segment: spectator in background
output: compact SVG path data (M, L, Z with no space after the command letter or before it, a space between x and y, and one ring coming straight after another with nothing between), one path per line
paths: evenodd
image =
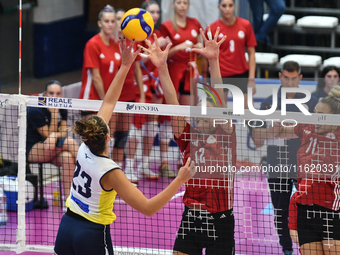
M149 158L153 145L155 136L158 132L158 115L149 115L135 114L133 118L133 123L130 130L126 156L126 161L125 174L131 177L132 182L138 182L139 177L145 177L148 179L157 179L159 178L158 174L150 170L149 162ZM142 58L139 62L142 68L143 81L143 85L146 103L155 103L162 104L165 99L160 86L157 69L148 58ZM151 0L143 2L141 8L147 10L151 15L155 24L156 24L160 16L160 7L156 1ZM139 137L142 141L142 161L137 168L137 176L134 171L135 157ZM158 37L158 43L162 48L170 42L169 38L163 38L158 30L153 31ZM154 43L154 37L152 33L148 39L152 43ZM136 90L137 102L140 96L139 90ZM148 47L145 43L141 43L144 47ZM169 173L161 173L168 177ZM174 176L173 172L171 177Z
M268 171L268 181L274 213L274 220L275 226L284 255L289 255L293 254L292 240L290 236L290 232L288 226L289 205L293 187L293 183L297 181L297 172L292 170L291 172L283 172L277 173ZM267 139L267 165L273 167L282 165L285 166L293 166L290 169L297 167L297 150L301 144L300 139L286 139L273 137L273 134L268 131L271 126L265 122L262 128L254 128L252 131L252 137L257 147L262 146L263 142ZM281 97L282 99L281 88L297 88L302 78L301 69L298 63L294 61L288 61L283 64L279 77L282 84L277 94L277 106L276 110L281 110ZM273 96L270 96L261 103L260 110L264 110L272 108L273 100ZM313 112L314 108L318 101L313 95L310 100L305 105L309 112ZM300 93L287 93L286 95L288 99L299 98L304 98L306 94ZM286 110L292 112L298 112L300 111L295 104L288 104ZM259 126L257 123L255 126Z
M318 82L317 89L315 92L311 93L320 100L325 97L327 97L329 93L334 86L339 84L339 82L340 70L335 66L327 66L323 68L319 81Z
M189 0L173 0L172 5L174 12L174 14L172 18L161 24L160 29L161 34L164 38L169 37L172 43L172 46L169 52L168 59L168 64L169 72L177 94L179 103L181 105L190 105L193 98L190 97L191 88L190 87L190 78L195 78L199 75L196 63L196 53L190 51L193 48L202 48L201 39L199 29L202 27L197 19L188 17L187 13L190 5ZM167 157L167 152L170 140L173 137L171 123L171 118L167 116L160 116L160 122L161 126L160 131L161 165L159 169L160 173L168 177L174 177L175 175L169 164Z
M75 167L78 145L74 139L67 137L67 109L46 108L28 107L27 112L27 129L26 152L26 162L41 163L49 162L56 166L63 168L62 179L65 199L67 198L70 192L71 182ZM45 86L44 97L62 97L62 88L60 82L55 80L50 80ZM43 206L45 208L49 207L46 201Z
M220 48L219 61L224 84L232 84L238 86L242 91L244 95L245 108L247 108L247 87L253 87L253 95L255 92L255 70L256 66L255 59L255 53L256 39L251 25L249 21L235 16L235 4L234 0L220 0L218 7L221 13L221 17L216 21L210 25L212 35L215 34L217 27L220 27L219 39L223 37L223 35L227 35L227 39L223 43ZM208 77L208 66L205 60L202 66L203 77ZM245 56L245 49L246 47L249 59L248 64L245 57ZM228 90L225 90L225 100L227 100ZM208 36L206 31L206 36Z
M114 39L114 35L116 31L116 27L121 23L117 21L115 11L112 6L108 5L99 13L98 20L98 25L101 31L89 40L85 47L84 54L82 78L82 86L80 96L83 99L102 100L118 70L121 64L121 57L118 44ZM117 164L122 165L124 149L127 141L131 119L130 115L119 113L113 115L110 124L110 130L115 140L114 147L112 153L112 158ZM142 79L140 67L133 64L124 83L122 92L118 101L135 102L135 94L130 92L134 90L134 74L136 75L136 79L139 86L141 97L141 102L145 102L144 94L142 88ZM96 113L91 112L82 112L83 116L90 117ZM124 14L123 9L119 14Z
M161 24L160 29L161 34L164 38L169 37L173 45L169 52L168 61L169 72L176 91L178 94L178 100L181 105L190 105L190 78L196 78L194 77L190 77L190 73L194 73L198 74L196 63L196 53L191 52L191 48L202 48L201 38L199 30L201 26L198 20L194 18L187 17L187 13L190 5L189 0L173 0L173 4L174 14L172 19Z
M285 12L286 8L285 0L248 0L252 12L253 20L253 26L258 46L256 50L259 52L271 50L267 47L270 46L268 34L273 30L281 16ZM264 2L266 2L270 9L269 15L266 21L263 21L264 9Z

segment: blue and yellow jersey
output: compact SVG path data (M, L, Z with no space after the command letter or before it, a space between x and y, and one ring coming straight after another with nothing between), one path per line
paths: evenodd
M66 206L75 213L78 214L92 222L105 225L111 224L116 218L116 216L113 212L113 205L117 192L114 190L104 190L100 183L103 176L109 172L120 168L114 161L107 157L93 154L87 146L83 142L79 149L77 157L76 168L74 174L70 195L66 201Z

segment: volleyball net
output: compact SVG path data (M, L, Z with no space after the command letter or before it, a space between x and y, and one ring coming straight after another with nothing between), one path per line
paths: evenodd
M118 102L113 119L117 123L113 140L109 145L109 153L112 158L122 159L120 163L127 175L128 168L133 169L132 176L138 188L149 198L160 192L172 181L182 164L184 144L191 144L190 157L196 164L196 174L187 187L183 186L165 207L151 218L145 216L128 206L118 195L114 204L114 212L118 218L111 224L111 233L115 254L171 254L176 236L184 236L188 229L198 231L214 237L215 233L209 226L210 216L204 216L209 211L219 210L215 208L233 209L235 221L235 254L282 254L282 248L279 244L278 237L284 231L280 214L271 202L271 193L269 187L278 194L284 193L289 199L294 190L293 179L297 179L296 168L290 161L292 157L288 139L279 139L275 142L265 138L261 146L256 146L249 131L278 122L287 126L297 123L332 125L339 123L339 115L315 114L306 116L302 113L288 113L284 115L279 111L267 116L255 114L246 109L244 115L234 114L231 108L227 109L197 106L180 106L123 102ZM31 251L52 252L60 221L64 213L64 186L65 162L58 162L59 167L55 166L47 157L41 166L33 161L27 162L25 152L27 135L27 129L36 123L27 121L28 109L44 109L48 111L55 108L67 110L67 127L84 117L84 113L91 114L99 109L101 102L66 98L51 98L31 96L0 94L0 128L1 142L0 153L2 157L0 169L3 176L0 182L4 189L7 197L7 223L0 228L0 250ZM186 188L188 192L201 192L201 199L212 206L208 208L197 202L192 218L203 217L200 230L190 219L184 227L180 225L184 208L183 199ZM197 132L199 118L207 119L215 125L220 125L232 122L233 134L227 135L221 131L213 135ZM182 136L180 146L174 141L171 124L171 118L185 118L190 126ZM130 129L125 147L114 145L117 140L121 142L126 126ZM69 130L67 136L80 146L81 138ZM47 150L36 157L48 156ZM297 245L293 244L294 249L297 255ZM43 179L43 190L39 185ZM274 146L279 146L279 150L274 150ZM42 167L41 176L38 167ZM196 210L201 213L197 217Z

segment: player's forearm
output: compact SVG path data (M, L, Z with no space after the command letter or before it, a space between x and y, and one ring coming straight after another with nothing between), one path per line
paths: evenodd
M223 82L221 76L219 63L218 59L208 59L209 63L211 76L210 81L211 79L211 84L214 88L216 84L223 84ZM216 89L216 90L219 96L222 100L222 107L226 107L226 104L224 100L223 101L224 95L224 93L222 88L221 88ZM217 102L218 104L219 106L219 102Z
M255 54L255 50L253 51L248 51L249 61L248 60L249 66L249 74L248 78L250 79L254 79L255 78L256 64Z
M102 78L99 76L94 76L93 79L93 84L95 89L97 93L99 98L102 100L104 98L105 94L104 86Z
M153 215L163 208L177 192L178 190L183 184L178 178L175 178L170 184L170 185L161 192L147 201L146 208L147 209L145 213L146 215L151 217Z
M137 85L140 93L140 97L141 101L145 101L145 95L143 87L143 78L141 68L139 61L136 61L134 67L134 74Z
M161 83L165 98L168 104L179 105L177 98L177 94L171 79L167 66L167 64L165 64L158 68L159 73L160 83Z
M120 96L124 82L128 72L132 65L128 65L122 64L119 70L113 80L104 98L103 103L99 110L98 115L102 116L106 121L108 123L110 119L115 106Z

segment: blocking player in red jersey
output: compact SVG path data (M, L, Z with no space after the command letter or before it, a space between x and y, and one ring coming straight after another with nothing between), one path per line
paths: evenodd
M190 77L190 73L194 73L198 74L196 63L195 61L196 57L194 52L191 52L191 48L202 48L201 39L199 35L199 30L201 25L197 19L193 18L187 17L187 12L189 8L189 0L173 0L174 17L161 24L160 31L163 37L169 37L173 45L169 52L168 61L168 65L170 76L174 85L176 92L179 92L178 100L181 105L190 105L190 78L196 78L194 77Z
M245 108L247 108L247 87L253 87L253 93L256 93L255 86L255 81L254 83L256 65L255 60L255 47L257 44L254 32L251 24L248 20L235 16L235 4L234 0L219 0L219 4L218 7L222 16L210 25L213 35L218 27L220 27L219 39L220 38L227 34L227 38L220 48L220 56L219 56L221 72L224 84L232 84L238 86L243 92L245 99ZM202 72L204 77L207 77L208 67L205 63L202 63ZM249 62L247 62L245 55L245 49L247 50ZM228 90L225 90L225 100L227 100Z
M149 158L155 137L158 132L158 115L147 115L137 114L134 115L129 135L127 149L125 173L128 179L133 183L137 183L140 177L145 177L152 180L159 178L158 174L150 170L149 163ZM148 58L143 58L136 64L141 65L143 80L143 88L145 96L145 103L155 103L162 104L164 96L160 86L157 69ZM160 7L156 1L144 1L141 8L149 12L151 15L155 24L156 24L160 16ZM134 171L135 155L138 142L138 138L142 138L142 148L143 159L137 168L137 176ZM159 44L161 48L167 45L171 41L167 38L163 38L158 30L152 31L157 35ZM136 89L136 101L139 102L140 94L138 89ZM154 38L152 34L148 39L152 45L154 42ZM147 45L143 42L140 44L147 48Z
M302 254L339 254L340 250L340 174L339 170L340 158L340 127L335 125L307 124L299 124L293 128L276 125L270 130L277 137L283 137L290 138L299 137L302 143L297 152L298 164L298 190L295 199L297 206L297 224L298 238L301 248ZM320 100L315 107L315 113L326 114L340 114L340 86L334 86L328 96Z
M183 156L183 163L185 163L192 153L194 160L198 171L191 181L186 184L186 189L183 200L185 207L182 218L181 226L179 228L174 246L174 254L202 254L202 249L206 247L206 254L234 254L234 248L235 244L234 237L233 194L234 171L227 171L214 173L205 169L212 167L218 169L218 165L231 168L236 165L236 134L234 128L229 125L213 125L213 119L205 118L195 118L196 129L187 122L185 117L172 117L172 125L175 139L178 144ZM158 69L166 101L169 104L179 105L176 91L172 83L166 64L166 52L162 51L158 46L154 47L149 43L149 50L143 49ZM211 70L213 84L222 83L218 60L219 47L225 39L224 36L218 43L217 40L219 29L217 29L214 39L208 40L205 37L201 28L201 32L205 45L205 49L193 49L193 51L203 55L208 59ZM219 96L223 95L223 89L217 89ZM209 106L214 106L214 104L209 103ZM222 102L222 106L225 106L225 102Z

